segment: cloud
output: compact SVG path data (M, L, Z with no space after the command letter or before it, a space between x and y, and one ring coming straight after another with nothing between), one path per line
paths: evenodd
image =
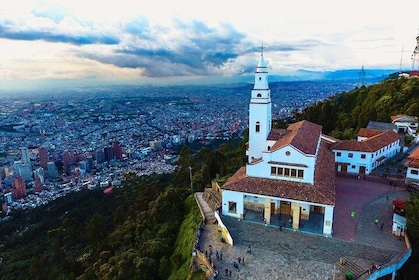
M121 42L117 36L103 34L102 30L96 30L94 25L78 21L71 17L61 14L53 19L51 17L41 16L42 12L36 15L32 14L24 18L14 19L0 19L0 38L15 40L20 40L31 41L40 40L48 42L67 43L76 45L97 44L115 45Z
M224 64L240 56L240 48L246 36L229 24L222 24L215 27L210 27L205 23L197 20L185 21L175 19L172 26L151 25L145 18L138 18L123 25L123 29L127 32L119 45L110 53L102 54L83 52L81 56L120 67L137 68L143 68L145 76L154 77L159 77L193 75L213 75L216 68L222 68Z

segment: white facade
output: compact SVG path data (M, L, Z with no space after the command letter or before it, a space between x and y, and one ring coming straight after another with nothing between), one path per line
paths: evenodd
M251 97L249 105L249 142L248 157L249 163L254 160L262 158L262 152L266 150L267 146L267 137L271 131L272 123L272 106L269 86L268 83L268 74L263 56L262 54L255 73L255 80L254 87L251 92Z
M416 148L408 157L406 163L405 161L405 165L407 168L405 183L410 187L415 187L413 188L419 189L419 148Z
M336 167L336 171L341 172L346 172L358 174L370 174L372 170L383 164L389 159L396 155L397 152L400 152L400 137L392 131L386 131L379 135L360 141L355 141L345 140L337 143L332 147L335 157Z
M269 152L267 151L262 153L262 161L255 164L248 164L246 170L247 175L261 178L265 178L285 180L309 183L313 184L314 180L314 170L316 157L312 155L305 155L300 151L289 145L273 152ZM302 170L303 176L287 176L281 176L276 172L272 172L271 167L288 168L298 170Z
M408 167L406 173L406 182L408 185L415 184L419 187L419 167Z

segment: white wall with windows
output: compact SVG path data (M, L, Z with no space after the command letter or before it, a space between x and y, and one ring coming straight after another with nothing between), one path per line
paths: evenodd
M398 140L383 147L378 150L373 152L355 151L341 150L333 149L335 161L338 165L343 163L347 165L347 172L354 173L361 173L362 168L365 168L365 174L371 174L372 170L376 168L384 163L398 152L400 147L400 141ZM338 171L344 171L340 169L343 167L339 167Z
M314 184L314 170L316 157L311 155L305 155L291 146L286 146L281 149L271 152L262 152L262 161L255 164L248 164L246 168L246 172L248 176L294 181L309 183Z

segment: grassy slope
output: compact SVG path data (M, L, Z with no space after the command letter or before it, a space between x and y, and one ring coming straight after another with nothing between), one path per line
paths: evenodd
M202 220L202 217L194 196L189 196L185 201L186 206L187 210L187 214L180 228L177 238L174 252L171 258L172 262L173 263L177 264L177 267L173 268L169 280L183 280L187 279L200 280L205 279L205 274L202 272L198 272L192 273L190 265L191 263L192 251L197 232L198 227Z

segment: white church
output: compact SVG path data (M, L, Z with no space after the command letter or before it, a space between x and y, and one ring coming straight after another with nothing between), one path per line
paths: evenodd
M252 214L259 213L262 222L272 225L278 224L278 218L287 217L287 226L296 229L301 229L305 226L315 223L314 227L318 227L318 233L328 236L332 236L333 216L335 201L335 166L334 155L330 148L331 143L322 134L322 126L306 121L302 121L292 124L286 129L272 129L272 108L271 93L269 88L267 67L262 53L255 74L255 80L251 95L249 106L249 140L246 154L248 158L246 166L239 169L222 187L222 214L228 216L246 220Z

